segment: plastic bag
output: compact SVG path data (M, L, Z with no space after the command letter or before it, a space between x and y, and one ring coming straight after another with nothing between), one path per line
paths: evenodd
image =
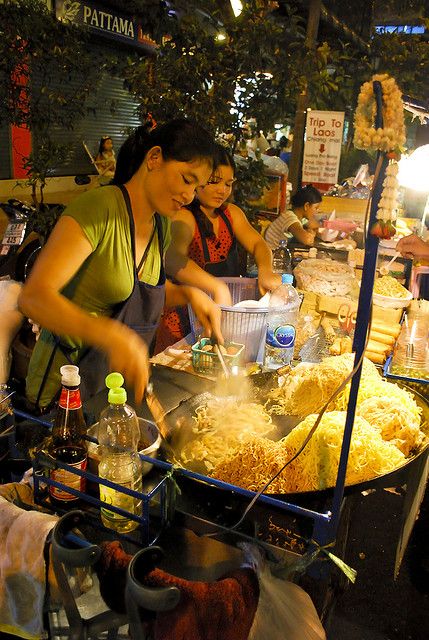
M277 578L273 576L269 565L262 557L259 550L255 545L241 544L240 546L244 551L247 563L255 569L258 575L260 587L260 594L258 606L248 640L326 640L326 634L312 601L309 595L300 587L294 583Z
M261 157L262 160L266 169L271 172L282 175L287 175L289 171L288 165L284 162L279 157L273 156L268 156L264 153Z

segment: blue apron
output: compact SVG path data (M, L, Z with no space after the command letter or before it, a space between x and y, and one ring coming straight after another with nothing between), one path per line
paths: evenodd
M134 268L134 284L130 296L116 307L111 318L119 321L135 331L146 343L150 353L154 346L156 332L165 303L165 275L163 255L163 248L164 242L161 218L159 214L155 213L155 227L138 267L136 265L135 242L135 229L129 194L125 187L120 186L125 202L129 218L132 251ZM61 344L59 337L55 336L55 345L53 350L39 390L36 405L38 406L42 392L51 368L56 349L60 348L71 364L78 364L81 377L81 395L83 402L105 389L105 377L111 371L105 353L91 347L86 350L78 362L73 361L71 356L74 351ZM157 285L152 285L138 280L138 273L146 258L156 231L161 261L160 275Z

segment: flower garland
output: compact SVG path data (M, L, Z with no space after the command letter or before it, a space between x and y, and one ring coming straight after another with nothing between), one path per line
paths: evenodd
M401 92L394 79L385 74L373 75L372 81L363 83L358 99L358 104L355 115L355 125L354 144L356 148L367 150L377 150L387 153L390 160L383 183L383 189L378 206L377 219L371 230L372 234L384 239L389 239L396 234L395 222L397 213L397 196L399 184L397 180L398 168L397 162L406 138L405 134L404 111ZM374 80L380 82L382 90L383 116L383 128L375 128L373 123L376 115L376 103L373 88Z
M358 104L355 115L355 121L354 146L359 149L370 150L378 150L386 152L393 151L399 151L405 142L405 127L403 109L402 94L394 79L385 74L378 74L373 76L371 81L363 83L358 99ZM376 103L373 90L373 81L381 82L383 98L383 128L374 128L374 122L376 111Z

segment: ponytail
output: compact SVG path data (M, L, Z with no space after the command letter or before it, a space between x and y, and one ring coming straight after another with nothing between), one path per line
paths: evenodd
M207 160L212 166L215 149L215 143L210 133L197 123L186 119L175 119L161 126L153 126L153 119L138 127L121 146L117 158L115 174L111 184L120 185L128 182L140 167L150 149L157 146L161 147L163 160L174 160L182 162L189 162L195 160Z

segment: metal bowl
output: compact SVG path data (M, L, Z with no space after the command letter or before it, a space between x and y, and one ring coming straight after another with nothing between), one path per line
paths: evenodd
M159 449L161 444L161 435L155 423L140 417L138 419L140 428L141 440L145 442L150 442L149 446L139 451L140 454L151 458L157 458ZM88 453L88 470L94 474L98 474L98 466L101 457L100 452L100 447L98 444L88 441L87 445ZM98 428L99 424L98 422L87 429L87 436L98 439ZM153 465L146 461L142 461L142 475L145 475L152 469Z

